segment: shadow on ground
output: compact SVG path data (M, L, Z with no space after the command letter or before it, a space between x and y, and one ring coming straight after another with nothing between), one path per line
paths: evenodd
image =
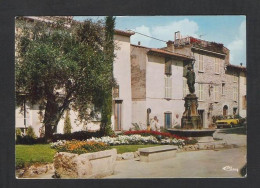
M220 130L219 133L230 134L247 135L246 134L247 131L245 126L241 126L243 127L232 128Z

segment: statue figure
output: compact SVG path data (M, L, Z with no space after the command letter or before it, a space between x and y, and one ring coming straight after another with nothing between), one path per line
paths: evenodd
M194 88L195 80L195 74L191 66L189 66L188 69L188 71L186 75L187 81L187 82L189 89L189 90L192 95L195 91L195 86Z

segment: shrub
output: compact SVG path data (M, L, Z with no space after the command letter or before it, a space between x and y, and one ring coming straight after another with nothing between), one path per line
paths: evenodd
M29 126L26 133L26 136L30 137L34 139L36 139L36 136L34 130L31 126Z
M68 109L66 112L64 124L64 129L63 130L64 134L69 133L71 133L72 125L71 127L71 122L69 114L69 113Z
M193 145L199 142L195 139L193 138L191 139L184 140L185 145Z
M93 132L83 131L79 131L77 132L70 133L64 134L57 134L53 135L52 141L55 142L59 140L74 140L72 139L79 140L84 140L94 137L99 137L103 136L103 132L99 131Z
M18 136L22 136L22 132L20 128L16 128L16 140Z
M36 139L30 136L26 135L24 136L17 136L16 144L22 144L29 145L36 144L37 143Z

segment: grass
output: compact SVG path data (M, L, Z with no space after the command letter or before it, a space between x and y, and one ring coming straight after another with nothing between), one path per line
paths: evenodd
M16 145L16 168L21 168L32 165L32 164L45 163L49 163L53 162L53 158L57 150L51 149L49 144L37 144L35 145Z
M16 168L22 168L27 167L33 164L40 164L51 163L53 162L53 158L56 152L56 150L50 148L50 144L37 144L33 145L16 145ZM111 146L111 148L116 148L119 154L127 152L133 152L138 150L138 148L157 146L157 145L153 144L155 145L125 145Z

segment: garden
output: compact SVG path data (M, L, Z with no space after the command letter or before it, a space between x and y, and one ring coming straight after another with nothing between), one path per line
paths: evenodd
M16 169L26 168L32 165L38 165L42 164L53 163L53 159L54 155L58 152L65 152L77 154L91 153L115 148L118 154L129 152L135 152L140 148L156 146L161 145L175 145L181 148L185 145L194 144L196 143L196 140L176 136L171 134L167 132L149 131L145 130L131 131L126 131L121 133L117 135L105 136L101 136L101 132L89 132L83 131L71 133L63 134L56 134L53 138L53 142L49 143L45 143L43 139L39 138L36 138L31 128L29 128L26 136L19 135L19 131L17 131L18 134L16 140Z

